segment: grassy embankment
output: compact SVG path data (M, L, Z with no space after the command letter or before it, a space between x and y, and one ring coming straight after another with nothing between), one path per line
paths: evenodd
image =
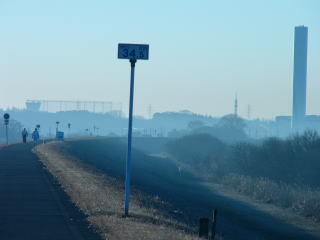
M308 132L301 136L296 136L283 140L275 138L266 139L262 144L258 145L246 143L241 143L234 145L228 145L211 136L204 134L192 135L184 137L173 142L168 145L168 150L172 157L178 161L183 169L191 172L206 181L219 184L226 187L254 200L283 208L301 216L311 219L318 224L320 221L320 181L318 175L320 168L320 138L316 133Z
M35 148L35 151L42 161L59 182L75 204L87 214L89 222L100 232L103 237L114 240L123 239L129 240L148 239L183 239L187 240L198 239L197 237L184 231L188 227L169 217L168 214L162 212L167 204L157 197L148 196L137 190L133 190L132 194L130 210L130 217L126 218L123 217L123 183L92 168L82 162L65 151L63 143L48 143L50 144L40 145ZM162 205L161 209L155 206ZM147 201L149 206L144 206Z

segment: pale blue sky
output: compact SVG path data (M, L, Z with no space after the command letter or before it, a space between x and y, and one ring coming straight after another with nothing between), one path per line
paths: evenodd
M135 114L147 115L147 108L150 103L155 111L173 111L188 109L197 113L219 116L233 112L233 100L236 91L239 98L239 114L245 117L248 103L252 108L252 117L272 118L277 115L291 114L293 47L294 26L303 24L309 27L308 84L307 114L320 114L320 0L273 0L177 1L169 0L155 1L57 0L53 1L35 0L0 0L0 79L1 83L0 108L11 106L23 107L26 99L108 100L123 103L127 112L129 89L129 63L125 60L117 60L117 44L121 42L150 43L150 60L137 62L135 93Z

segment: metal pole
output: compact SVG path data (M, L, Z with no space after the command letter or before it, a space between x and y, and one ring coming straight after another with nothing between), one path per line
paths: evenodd
M6 123L6 142L8 146L8 125Z
M202 238L208 239L209 227L209 219L207 218L200 218L199 221L199 237Z
M127 151L126 168L125 189L125 216L128 216L129 209L130 193L130 188L131 168L131 153L132 133L132 124L133 106L134 86L134 74L136 59L130 59L131 67L130 89L130 95L129 110L129 114L128 135L128 146Z
M217 209L213 209L212 221L211 232L211 240L214 240L215 238L216 231L217 219Z

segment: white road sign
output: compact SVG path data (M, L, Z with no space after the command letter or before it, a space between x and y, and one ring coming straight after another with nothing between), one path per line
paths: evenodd
M118 58L121 59L133 59L148 60L149 58L149 45L143 44L127 44L119 43L118 46Z

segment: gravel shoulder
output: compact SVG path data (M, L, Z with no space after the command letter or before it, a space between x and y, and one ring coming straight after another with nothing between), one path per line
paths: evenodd
M190 230L188 225L179 222L171 218L169 212L164 210L171 208L167 204L156 197L148 195L136 189L132 191L129 217L123 217L123 190L122 183L115 178L109 176L89 165L85 164L77 158L67 153L63 143L51 143L36 147L35 151L42 161L63 187L74 203L86 213L89 222L91 223L104 239L117 240L143 240L158 239L195 240L199 238Z

